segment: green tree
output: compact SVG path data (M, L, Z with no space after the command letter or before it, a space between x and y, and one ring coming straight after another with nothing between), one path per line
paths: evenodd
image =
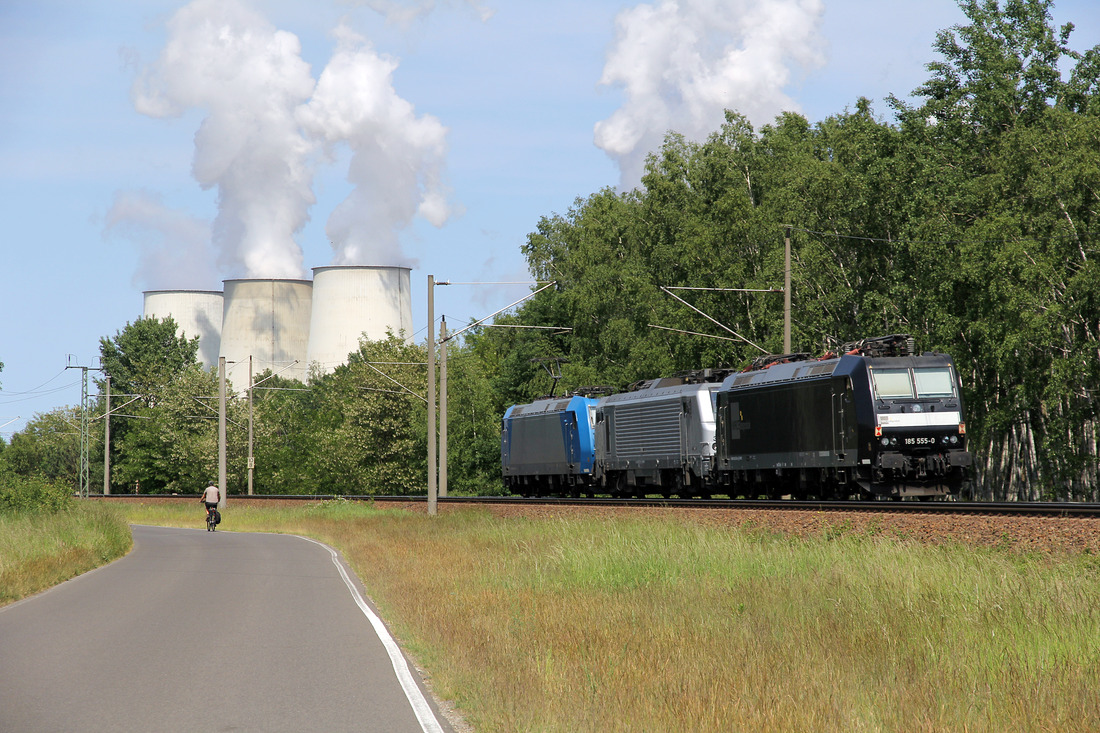
M326 426L316 440L316 479L325 489L322 493L355 494L408 494L425 492L426 483L426 386L425 353L423 349L391 334L385 341L361 340L359 351L349 355L348 363L339 367L325 379L322 388L325 401L320 421Z
M197 365L198 337L190 339L177 335L177 325L171 317L161 318L141 318L127 325L113 337L100 339L101 362L104 373L112 378L112 392L122 395L138 396L145 405L153 406L159 397L158 392L188 366Z
M4 451L7 446L7 442L0 434L0 468L4 465L3 457ZM0 372L2 372L4 366L2 362L0 362ZM0 388L2 388L1 384Z
M376 341L363 339L344 365L327 374L312 373L309 385L260 374L256 381L263 384L254 391L255 491L262 494L414 494L426 492L426 353L424 347L391 334L387 339ZM461 493L489 493L499 491L499 417L501 408L490 383L491 366L487 366L473 349L458 342L449 342L450 488Z
M486 364L472 345L451 341L448 346L448 492L478 495L501 493L503 489L500 465L500 420L504 407L496 397L489 375L491 364Z
M927 181L913 217L939 238L957 242L951 264L938 282L942 303L958 320L953 350L969 372L973 436L982 458L980 487L984 495L1029 498L1097 495L1096 418L1096 319L1095 234L1100 171L1097 161L1096 93L1099 47L1082 54L1067 48L1072 23L1057 30L1050 25L1050 2L961 2L970 23L940 32L935 48L943 58L929 65L931 79L916 91L920 104L911 106L892 100L913 154L914 174ZM1066 82L1060 68L1075 61Z
M22 477L39 476L48 480L77 488L80 462L80 409L76 407L63 407L44 413L36 414L22 430L13 434L11 442L3 452L3 461L12 472Z
M736 112L702 145L672 133L647 161L642 189L624 194L606 190L577 201L567 214L544 217L523 248L533 275L558 283L508 317L514 325L572 327L569 338L529 330L484 334L473 343L483 363L493 365L494 390L512 403L544 395L550 383L531 365L534 357L564 356L563 388L602 382L618 388L632 381L690 368L743 363L759 352L744 341L716 341L683 332L726 333L661 290L670 287L774 289L782 280L782 229L789 224L794 233L794 349L811 351L859 337L892 332L914 332L922 348L952 352L965 378L971 440L979 455L979 489L984 496L1034 498L1098 496L1096 395L1100 392L1100 282L1095 263L1100 160L1100 46L1080 54L1067 46L1073 26L1051 27L1049 0L963 0L969 23L940 32L935 47L940 55L912 106L892 98L897 124L875 118L867 99L816 124L789 112L756 131ZM683 298L764 349L778 352L782 330L781 300L775 296L699 290Z
M1080 60L1080 55L1070 51L1066 45L1074 26L1070 23L1057 30L1050 25L1053 0L1006 0L1003 5L997 0L961 0L960 7L971 22L938 32L934 48L943 58L928 64L932 77L914 92L925 101L920 109L938 123L967 125L977 134L999 134L1019 124L1035 123L1053 104L1069 102L1067 95L1089 94L1075 75L1072 86L1062 80L1059 64L1065 54Z
M298 495L319 493L319 482L317 478L317 454L321 449L317 442L326 427L321 422L325 393L325 380L319 376L309 388L297 381L271 375L266 372L256 376L257 387L253 390L254 455L255 459L254 492L260 494L283 494Z
M155 406L136 411L136 417L130 418L127 429L114 444L119 458L112 463L112 480L126 486L139 484L144 493L196 493L210 480L217 478L217 440L218 390L216 378L195 364L178 372L173 380L158 391ZM240 493L243 488L243 457L247 423L246 407L238 398L227 405L228 466L227 492Z
M209 467L218 454L199 435L216 436L216 423L211 427L209 408L198 403L205 399L207 406L217 391L212 374L205 373L197 361L198 340L178 336L176 323L170 318L142 318L128 324L112 338L102 338L100 344L103 373L111 377L112 407L112 437L111 456L112 482L127 486L139 485L143 493L156 493L168 491L190 492L214 475ZM101 397L97 414L103 414L107 406ZM98 380L102 395L105 390L105 379Z

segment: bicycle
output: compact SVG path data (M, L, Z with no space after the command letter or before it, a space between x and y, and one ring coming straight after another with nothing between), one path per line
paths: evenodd
M207 508L207 513L206 521L207 527L207 531L211 532L216 531L216 527L217 523L216 518L216 509Z

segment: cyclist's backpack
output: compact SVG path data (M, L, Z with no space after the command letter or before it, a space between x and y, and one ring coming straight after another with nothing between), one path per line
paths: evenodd
M220 524L221 520L221 516L219 511L215 509L214 513L215 525Z

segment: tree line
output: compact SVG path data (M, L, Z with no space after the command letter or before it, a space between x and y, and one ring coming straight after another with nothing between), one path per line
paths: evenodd
M254 456L253 491L258 494L421 494L425 492L427 431L426 388L426 346L413 344L398 334L381 341L364 340L347 362L329 374L312 373L308 384L266 373L256 374L250 402L247 381L227 379L227 491L232 494L247 493L250 423ZM219 381L216 369L205 369L197 362L198 340L178 335L174 319L141 318L100 343L102 370L111 377L110 454L105 453L106 378L97 378L100 393L94 404L89 444L91 492L103 491L104 456L109 455L112 493L196 493L217 476ZM466 494L497 491L499 412L488 393L489 385L469 348L459 345L449 347L450 434L455 450L451 458L450 488ZM79 408L64 408L37 416L0 453L0 469L27 475L36 474L73 484L79 467Z
M1100 46L1081 54L1068 47L1072 24L1056 29L1050 23L1050 2L962 1L969 23L939 32L929 80L914 92L915 103L888 98L896 121L881 120L867 100L815 124L790 112L757 130L737 112L727 112L724 126L700 143L670 132L661 148L649 157L640 189L624 193L608 189L578 200L567 213L543 217L523 249L535 277L557 282L556 290L523 307L513 318L517 323L573 326L569 337L535 337L523 331L498 337L505 387L514 401L536 394L526 362L531 356L561 354L570 360L564 369L567 385L603 383L620 388L633 381L692 368L746 364L754 355L782 350L782 301L775 292L730 292L729 288L772 291L783 284L783 236L790 227L793 241L793 349L818 354L861 337L902 332L915 335L922 349L952 353L962 373L972 448L978 459L975 494L988 498L1098 498L1097 396L1100 385L1100 277L1097 242L1100 173ZM675 292L728 327L725 331L669 294L672 287L712 289ZM698 337L700 331L731 340Z
M922 349L952 353L962 374L972 449L976 455L976 496L1001 499L1098 499L1097 397L1100 386L1100 278L1097 237L1100 202L1100 46L1081 53L1068 47L1073 25L1052 26L1049 0L962 0L968 22L939 32L927 81L907 100L887 98L892 120L877 116L868 99L816 123L790 112L757 129L732 109L719 129L699 143L672 132L648 158L640 189L624 192L608 188L577 200L566 213L543 216L522 248L533 277L556 284L499 320L510 325L570 327L568 334L543 330L475 329L450 351L451 488L483 494L499 487L499 420L505 406L548 394L552 381L533 359L564 359L558 393L585 385L625 386L637 380L708 366L745 366L755 355L782 350L783 237L790 231L792 250L793 350L820 353L849 340L890 333L912 333ZM252 393L256 484L265 493L353 493L423 491L426 473L425 347L398 336L361 345L346 365L305 385L273 377ZM114 391L142 396L112 442L113 481L152 490L194 490L216 468L209 398L217 393L214 375L195 364L195 343L175 336L174 324L141 320L102 344ZM0 462L24 470L58 470L73 458L49 426L74 417L64 411L37 418L0 453ZM242 487L246 404L238 397L230 406L231 491ZM146 347L128 343L132 330L167 355L146 366L126 365L122 358Z

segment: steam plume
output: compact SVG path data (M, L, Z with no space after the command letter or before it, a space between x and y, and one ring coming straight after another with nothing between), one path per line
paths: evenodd
M138 269L133 280L144 289L210 289L219 281L210 245L211 231L209 222L180 211L167 208L156 193L145 191L116 192L113 203L106 217L104 236L123 236L138 244L140 252Z
M724 109L736 109L758 125L770 121L783 110L797 110L797 104L782 91L792 78L791 66L809 69L824 63L818 27L824 8L823 0L662 0L623 11L616 18L617 36L604 67L601 84L623 88L627 100L611 117L595 124L595 143L619 164L622 188L632 188L640 181L646 154L659 148L668 129L675 130L690 139L701 139L721 126Z
M301 251L293 236L307 223L309 207L314 203L309 157L315 146L300 133L294 118L295 108L309 98L315 84L308 65L300 58L300 43L295 35L276 29L256 12L232 0L196 0L176 13L168 23L169 39L158 60L135 84L134 103L138 111L154 117L178 116L191 107L205 109L208 114L196 134L192 173L202 187L218 189L218 213L213 226L213 241L219 252L218 263L223 272L244 272L249 277L300 277L303 272Z
M296 239L308 221L310 208L315 202L312 185L321 150L347 143L353 154L348 176L356 190L332 212L326 230L334 247L336 264L404 264L396 233L418 215L440 227L451 213L442 183L446 130L433 116L416 116L411 104L398 96L391 83L396 61L377 55L363 39L344 27L336 29L337 50L316 82L295 35L278 29L239 0L195 0L177 12L167 23L168 40L156 61L137 78L132 92L136 110L152 117L177 117L192 108L207 113L196 134L192 174L203 188L218 190L218 211L211 230L219 270L231 277L303 277L303 253Z
M343 26L335 31L339 46L321 75L312 99L299 112L298 118L305 130L330 146L346 142L353 153L347 178L356 188L332 213L325 228L335 250L334 264L409 264L401 255L396 233L418 215L441 227L451 213L441 178L446 151L446 128L430 114L417 117L412 104L398 96L392 85L392 74L398 63L375 53L365 39Z

